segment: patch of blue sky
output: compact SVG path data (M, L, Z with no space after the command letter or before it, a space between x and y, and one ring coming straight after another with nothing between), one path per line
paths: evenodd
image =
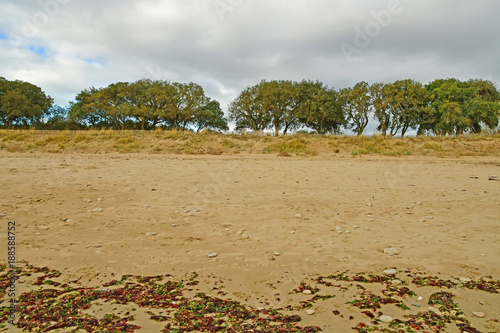
M44 47L36 45L30 45L29 48L29 50L33 52L42 57L47 58L48 56L47 51Z
M8 40L9 38L9 36L0 32L0 40Z
M95 59L90 58L86 58L82 60L90 64L96 64L100 65L101 64L100 61L99 61Z

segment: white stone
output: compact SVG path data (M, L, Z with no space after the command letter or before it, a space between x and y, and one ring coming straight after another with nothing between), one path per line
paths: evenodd
M218 256L218 253L216 252L209 254L209 258L214 258Z
M389 323L393 321L393 318L389 316L385 315L383 315L379 317L380 320L385 323Z
M302 293L306 295L311 295L312 293L312 291L310 290L304 290Z
M42 226L44 225L36 227L40 230L47 230L50 228L47 226Z
M147 234L145 235L149 237L154 236L158 234L155 232L150 232L146 233Z
M302 218L302 215L300 214L296 214L295 217L298 218Z
M464 283L470 282L473 280L470 278L464 277L460 277L460 281Z
M306 309L306 313L309 315L311 315L315 314L315 310L309 309L307 311Z
M280 252L276 251L274 251L273 255L276 256L280 256Z
M340 234L344 233L343 232L342 228L338 226L335 227L337 233Z
M487 315L483 312L473 312L473 315L479 318L483 318Z
M384 249L384 251L385 254L394 255L398 255L400 254L399 250L398 250L394 248L388 248Z
M97 208L93 209L93 212L103 212L104 209L102 208Z
M394 275L398 273L399 272L395 269L388 269L384 271L383 274L388 275Z

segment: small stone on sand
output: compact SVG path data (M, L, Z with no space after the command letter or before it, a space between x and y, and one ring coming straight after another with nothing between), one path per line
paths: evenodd
M209 254L209 258L214 258L218 256L218 253L216 252Z
M399 250L398 250L394 248L385 248L384 251L385 254L394 255L398 255L400 254Z
M311 315L315 314L315 310L309 309L307 311L306 309L306 313L309 315Z
M385 323L389 323L393 321L393 318L389 316L385 315L383 315L379 317L380 320Z
M386 275L394 275L398 273L399 272L395 269L388 269L383 272Z
M473 315L479 318L483 318L487 315L483 312L473 312Z

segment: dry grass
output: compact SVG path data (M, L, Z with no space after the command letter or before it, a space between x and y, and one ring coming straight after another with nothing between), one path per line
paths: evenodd
M319 154L326 154L351 156L376 155L399 157L411 155L416 156L456 157L465 156L500 156L500 134L451 137L386 138L381 136L368 137L364 136L355 137L341 136L298 135L282 137L243 135L226 135L203 132L199 134L182 131L168 131L158 130L149 132L137 131L114 131L110 130L94 131L45 131L23 130L0 130L0 150L12 153L32 153L36 152L57 153L129 153L217 155L247 153L245 154L258 153L275 154L286 157L295 156L315 156Z

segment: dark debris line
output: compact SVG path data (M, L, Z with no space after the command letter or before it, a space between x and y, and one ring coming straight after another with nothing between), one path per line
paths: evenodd
M164 281L168 276L146 277L127 275L103 284L100 288L73 287L79 280L64 284L51 280L61 277L62 273L45 267L35 267L25 262L15 272L17 278L34 276L34 285L41 289L18 295L17 327L27 332L48 332L59 329L69 329L73 332L83 331L92 332L133 332L141 327L133 324L134 316L129 311L122 316L109 313L98 319L87 313L97 301L125 305L130 304L146 309L151 320L166 323L162 332L242 332L269 333L292 332L297 333L322 331L318 326L301 327L297 323L303 319L298 315L285 316L282 311L296 311L312 307L315 302L328 300L336 295L319 295L320 289L335 288L335 292L344 292L355 285L359 290L355 299L347 303L353 307L359 308L369 323L359 323L351 329L360 332L445 332L447 325L454 325L462 332L480 332L471 326L463 312L453 300L454 296L450 291L439 291L430 296L428 304L437 311L426 311L411 315L406 315L404 320L395 319L385 327L381 327L379 319L383 305L393 304L404 310L409 310L403 301L416 295L402 280L394 286L395 276L358 274L350 276L346 273L316 278L311 282L317 286L302 283L291 292L300 293L308 290L313 297L295 307L289 306L284 309L256 309L231 300L226 300L201 293L192 298L186 298L183 292L198 284L196 272L186 281ZM499 294L500 281L485 278L460 284L449 280L443 280L436 277L416 275L406 271L416 287L427 286L443 289L465 288ZM4 264L0 269L0 300L4 300L10 281ZM5 328L10 311L9 307L0 307L0 327ZM376 283L385 286L380 295L367 291L363 285ZM155 314L152 310L162 310L162 315ZM339 311L333 311L333 315L340 315Z
M141 327L130 323L135 317L128 312L122 317L115 314L107 314L99 319L86 313L96 301L111 302L115 304L132 304L142 308L153 309L160 309L169 315L161 316L148 311L151 320L167 323L162 332L249 332L318 332L322 330L318 327L301 327L296 323L301 321L300 315L286 316L275 310L269 309L258 310L230 300L225 300L200 293L190 299L183 296L183 291L187 289L185 285L190 286L196 285L195 275L188 281L175 282L169 281L163 284L164 276L144 277L127 275L118 280L103 284L103 288L75 288L49 279L61 276L60 272L46 268L40 268L25 263L23 267L16 270L17 279L41 273L34 284L48 288L22 294L18 297L17 318L17 327L27 332L47 332L59 329L72 329L72 332L84 331L91 332L133 332ZM10 282L5 266L0 266L0 296L2 301ZM10 308L0 307L0 327L6 327Z

